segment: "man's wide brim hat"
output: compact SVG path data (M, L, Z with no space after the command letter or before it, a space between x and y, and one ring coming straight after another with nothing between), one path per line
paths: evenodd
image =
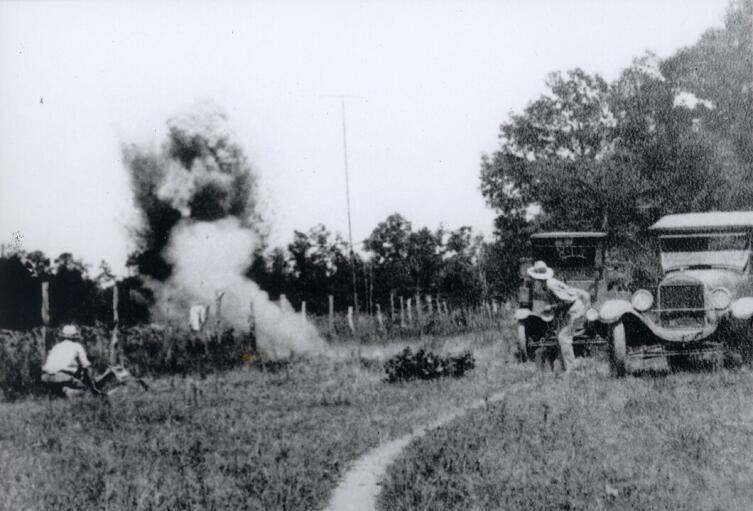
M528 268L527 273L531 278L538 280L547 280L553 277L554 273L553 269L547 266L547 265L544 261L538 260L540 261L536 261L532 267Z
M67 325L62 328L60 334L60 338L65 339L76 340L80 340L82 337L80 331L76 326L72 325Z

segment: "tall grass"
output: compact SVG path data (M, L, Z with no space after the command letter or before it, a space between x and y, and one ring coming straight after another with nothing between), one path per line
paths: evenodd
M321 508L352 460L384 441L400 436L460 405L493 392L531 374L530 369L508 364L509 346L501 342L499 331L447 340L426 339L438 353L460 348L474 350L480 363L462 379L388 384L381 365L365 365L355 351L343 346L343 357L296 360L274 372L244 369L209 374L205 378L173 376L155 379L152 392L115 393L107 402L89 396L76 401L50 401L39 398L0 405L0 492L8 509L146 510L151 509L266 509L308 510Z
M119 354L121 361L137 376L204 374L240 367L247 364L264 362L264 353L258 353L253 335L226 328L208 328L201 334L190 331L184 325L170 324L163 325L152 324L130 327L120 331ZM369 345L427 337L442 337L462 333L502 328L506 320L503 313L492 314L483 309L456 311L451 314L427 313L401 326L399 320L391 321L386 316L381 323L373 316L359 315L355 334L350 330L346 315L335 315L333 321L322 317L310 317L325 339L334 344L358 342ZM0 330L0 394L7 400L14 400L30 394L39 394L45 392L40 383L41 367L44 362L46 347L55 342L53 330L48 330L44 340L42 327L26 331ZM109 359L110 331L103 327L82 327L83 344L95 368L101 371L107 366Z
M251 362L255 353L255 345L253 337L228 330L198 335L185 329L152 325L125 329L120 334L119 349L120 357L134 374L141 376L153 376L169 374L206 374L214 371L230 369ZM45 340L41 328L23 332L4 330L0 331L0 389L6 400L16 400L26 395L44 393L40 378L46 352L45 347L55 342L54 332L48 331ZM95 369L101 371L109 364L109 353L110 333L107 329L98 327L83 327L82 332L82 342Z
M435 509L749 509L753 498L753 403L748 396L753 380L753 374L748 370L738 372L696 373L634 377L618 380L608 378L603 364L590 363L586 372L565 379L543 376L538 387L524 394L511 394L506 401L475 412L414 443L390 471L381 496L381 505L384 510Z
M445 336L496 329L506 322L510 315L503 309L495 313L490 309L479 307L475 308L458 308L446 313L437 311L429 312L425 309L420 316L414 315L410 319L405 316L401 322L399 314L391 317L387 314L383 315L381 323L376 315L362 314L354 318L355 333L351 329L346 314L338 313L331 316L310 316L309 320L315 324L325 339L336 342L355 340L365 344L383 343L398 340L418 338L424 336Z

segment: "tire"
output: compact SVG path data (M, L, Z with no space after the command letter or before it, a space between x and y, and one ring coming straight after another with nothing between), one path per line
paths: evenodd
M626 338L625 329L623 324L620 320L611 330L610 335L610 353L611 369L614 376L621 377L625 376L626 372L626 360L627 356L626 343Z
M693 355L694 356L684 355L678 355L667 357L667 362L670 372L675 373L686 371L715 371L721 368L724 364L725 356L724 352L720 351L718 352L713 352L703 356Z
M688 370L692 367L692 361L690 357L686 355L676 355L672 356L667 356L667 363L670 373L676 373Z
M529 359L528 355L527 338L526 329L524 324L520 323L517 328L517 355L520 362L527 362Z

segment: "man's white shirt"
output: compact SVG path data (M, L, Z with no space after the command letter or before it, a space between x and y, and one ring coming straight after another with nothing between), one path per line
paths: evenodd
M571 312L579 315L584 314L587 308L590 307L590 295L585 291L578 288L572 287L554 278L551 278L546 281L547 288L559 299L565 302L574 304L572 305Z
M68 340L63 340L54 346L48 354L46 362L42 369L45 373L53 374L63 370L73 372L77 371L79 367L86 368L91 365L83 347L80 343Z

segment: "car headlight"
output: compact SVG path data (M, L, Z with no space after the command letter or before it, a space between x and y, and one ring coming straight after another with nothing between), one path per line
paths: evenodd
M644 289L640 289L634 293L631 298L631 303L634 308L640 312L644 312L648 310L652 307L654 300L652 294L648 291Z
M586 311L586 318L589 322L593 322L599 320L600 316L598 310L594 308L591 308Z
M725 288L721 287L713 290L710 298L712 306L717 310L722 310L728 308L732 300L731 293Z

